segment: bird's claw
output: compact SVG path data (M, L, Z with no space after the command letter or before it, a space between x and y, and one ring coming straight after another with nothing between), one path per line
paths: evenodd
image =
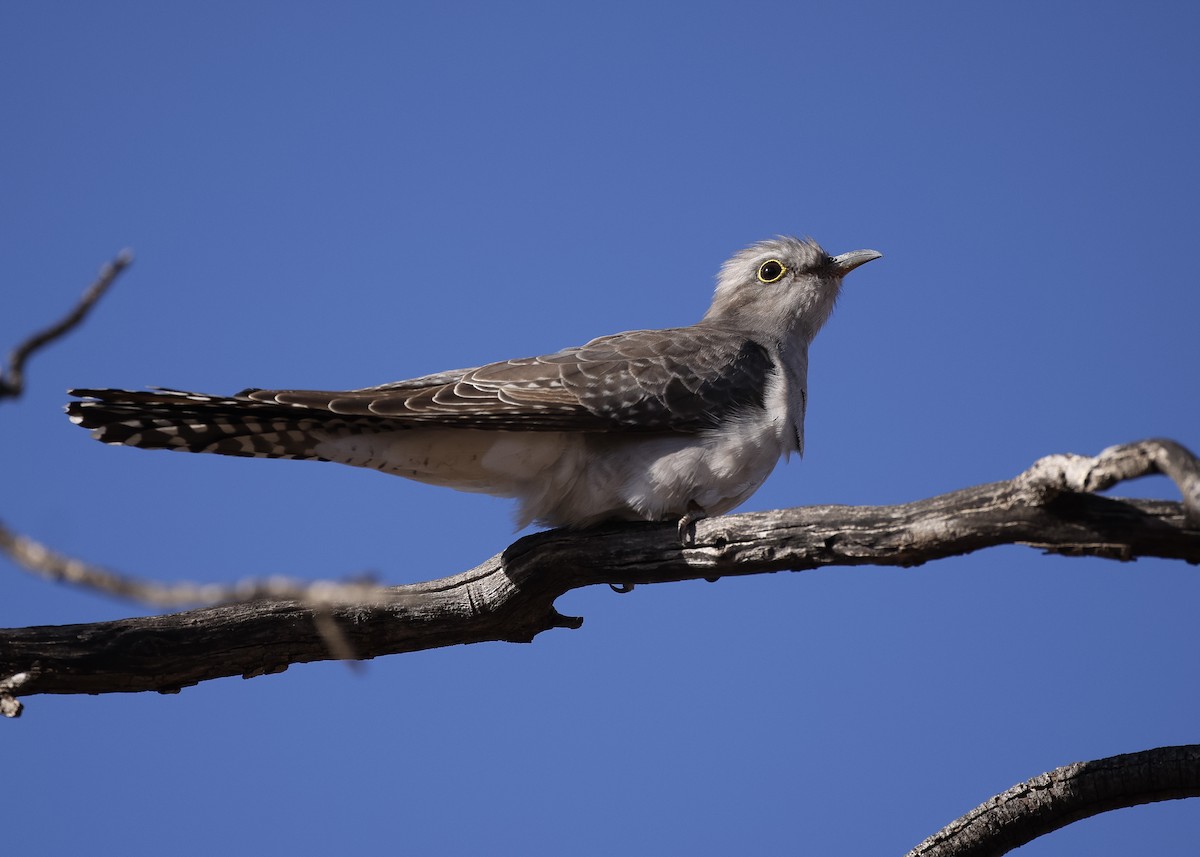
M677 533L680 544L685 547L695 546L695 536L694 527L695 523L707 517L705 510L693 501L689 501L687 512L679 520L677 526Z

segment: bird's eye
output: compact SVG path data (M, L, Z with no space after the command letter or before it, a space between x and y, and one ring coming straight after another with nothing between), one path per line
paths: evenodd
M781 279L788 269L779 261L774 259L770 259L762 263L758 270L757 276L760 282L768 284L777 282Z

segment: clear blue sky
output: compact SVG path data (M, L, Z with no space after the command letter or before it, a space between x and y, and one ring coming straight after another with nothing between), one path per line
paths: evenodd
M138 261L84 328L31 365L27 398L0 407L4 521L62 550L136 574L224 582L269 572L316 578L375 571L388 583L430 579L471 567L512 542L510 504L329 465L149 453L96 445L60 414L66 387L162 385L225 393L249 386L352 387L572 345L614 330L687 324L704 312L717 266L738 247L777 233L810 234L832 252L874 247L886 257L855 273L812 354L807 457L782 466L745 508L899 502L1014 475L1039 457L1165 434L1200 449L1198 239L1200 6L1184 3L918 4L872 3L536 4L6 3L0 15L0 191L1 349L67 309L104 260L131 245ZM1177 563L1052 559L1015 547L909 570L845 569L567 595L559 609L587 618L582 630L545 633L531 645L488 644L377 660L359 677L338 664L301 665L275 677L214 681L174 696L32 697L21 721L3 723L5 845L15 854L385 853L462 854L896 854L1010 784L1067 762L1200 739L1196 649L1197 570ZM1021 855L1196 854L1200 803L1178 802L1111 814L1046 837ZM80 622L138 614L141 608L32 581L0 560L0 626ZM1160 478L1125 490L1172 497Z

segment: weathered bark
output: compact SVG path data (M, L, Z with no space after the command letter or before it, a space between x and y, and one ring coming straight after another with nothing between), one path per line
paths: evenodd
M562 616L553 607L556 598L571 589L596 584L644 584L844 565L913 566L995 545L1022 544L1061 554L1129 560L1145 555L1200 563L1200 514L1189 518L1189 507L1200 507L1196 460L1170 441L1150 441L1113 448L1096 457L1051 456L1011 481L983 485L908 504L882 507L821 506L721 517L698 522L692 543L680 544L673 524L619 525L586 532L551 531L524 537L475 569L440 580L374 590L378 596L364 600L323 599L317 613L331 617L354 656L364 658L481 641L525 642L549 628L578 628L582 619ZM152 617L67 626L41 626L0 631L0 677L16 677L20 687L0 691L0 698L44 693L169 692L212 678L280 672L291 664L334 658L327 636L317 627L312 603L279 599L252 601ZM1172 468L1187 502L1112 499L1077 492L1127 476Z
M1159 748L1067 765L1017 785L992 798L919 844L905 857L998 857L1040 836L1079 820L1114 809L1165 800L1200 796L1200 744Z

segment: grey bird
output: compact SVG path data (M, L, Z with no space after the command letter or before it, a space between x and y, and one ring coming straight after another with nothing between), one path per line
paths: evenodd
M517 523L580 528L610 520L676 520L682 537L692 520L733 510L761 486L780 458L803 451L809 345L832 311L845 273L882 255L867 249L831 256L812 240L782 237L755 244L732 257L721 268L712 304L701 320L690 327L617 333L547 355L509 360L350 391L269 390L252 388L227 398L173 390L74 389L67 413L104 443L236 456L322 460L375 469L431 484L518 499Z

